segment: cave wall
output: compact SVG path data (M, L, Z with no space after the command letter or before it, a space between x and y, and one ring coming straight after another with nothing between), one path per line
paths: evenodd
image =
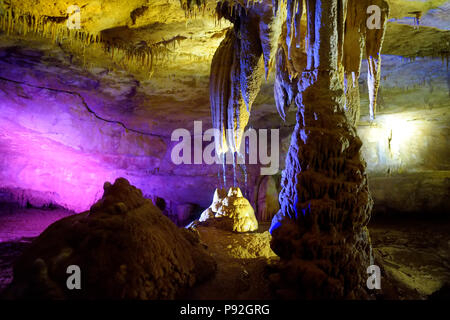
M193 120L202 120L204 130L211 127L207 96L199 105L197 114L191 111L199 100L164 100L161 90L155 83L164 83L160 78L148 83L138 81L129 75L99 68L87 72L76 67L59 51L47 51L40 45L33 49L4 41L0 53L0 125L2 129L0 135L0 196L3 200L38 206L57 204L76 211L86 210L101 196L103 182L124 176L162 207L173 220L187 221L209 205L214 189L220 182L218 175L221 165L174 165L169 157L176 142L170 141L170 133L177 128L186 128L193 133ZM362 152L368 166L369 183L375 202L375 213L410 212L425 213L448 212L448 205L445 200L449 189L449 73L440 59L423 58L412 61L396 56L385 55L378 102L378 114L373 122L369 122L367 91L365 84L365 64L363 60L360 83L361 111L358 133L363 142ZM284 165L295 115L292 110L287 114L286 121L281 123L274 107L272 86L273 77L263 84L249 125L254 128L280 128L280 171ZM259 215L268 219L276 212L274 188L266 195L266 186L258 172L259 166L248 165L247 196ZM183 108L183 116L166 117L163 111ZM185 87L197 90L203 86L201 80L186 82ZM148 117L148 108L155 108L155 115ZM278 185L279 175L272 177Z
M113 181L119 177L124 177L143 191L145 196L152 199L172 220L182 225L195 217L210 204L214 190L220 182L218 175L221 165L190 164L175 165L171 159L172 150L178 141L171 141L171 134L175 129L184 128L194 137L194 121L202 121L203 132L211 127L207 89L208 79L189 77L175 78L171 75L146 81L139 81L129 74L101 68L93 68L88 71L72 62L70 57L61 50L46 46L39 42L16 41L3 37L0 53L0 202L13 202L23 206L43 207L57 205L79 212L86 210L102 196L104 181ZM254 206L258 200L257 183L259 166L247 165L247 188L242 174L237 175L243 189ZM168 91L163 86L171 81L179 82L178 93ZM228 170L227 181L233 181L232 170ZM206 97L202 100L194 98L202 95ZM190 91L192 95L186 95L183 90ZM192 143L192 158L195 147ZM204 142L203 147L210 143Z
M361 117L357 124L358 135L363 142L362 154L367 164L370 191L374 200L374 215L407 213L424 214L446 214L450 208L447 200L450 188L450 141L449 120L450 74L447 68L445 59L428 57L409 59L393 55L382 55L383 64L377 104L377 113L374 120L370 122L367 82L367 62L363 60L361 66L361 74L359 83L361 102ZM281 134L281 157L280 164L284 164L285 154L290 142L290 134ZM267 113L254 122L268 125L272 120L273 114ZM295 113L290 110L282 129L287 128L295 121ZM262 99L258 101L264 106L273 102Z
M445 62L438 58L418 58L413 60L387 54L383 58L383 69L378 100L378 114L373 122L369 121L367 111L367 89L364 85L364 76L360 84L361 96L361 117L358 128L358 133L363 142L362 153L368 165L370 188L375 202L375 213L395 213L444 214L449 212L450 207L446 200L450 189L450 113L450 102L449 73ZM363 63L362 75L366 74Z
M6 31L0 31L0 190L0 201L10 201L37 206L58 204L76 211L84 211L101 196L103 182L124 176L162 207L174 219L194 215L210 204L214 189L220 182L218 165L174 165L169 157L176 142L170 141L170 135L176 128L186 128L193 133L193 121L202 121L204 130L212 126L208 87L211 59L230 25L225 19L219 22L211 15L187 20L178 0L153 1L145 10L146 1L136 0L126 4L103 1L90 2L83 7L82 30L94 34L101 32L106 41L110 35L117 37L112 50L97 50L88 46L79 46L73 51L65 41L45 40L32 34L8 36ZM448 118L450 78L446 60L428 58L406 59L400 56L433 55L433 50L448 47L448 43L442 40L448 33L445 1L417 2L390 0L391 17L383 49L383 62L377 114L373 123L368 119L367 63L363 60L360 80L361 116L357 132L363 142L363 155L367 162L370 188L375 201L375 212L449 212L444 200L449 194L449 139ZM255 100L249 124L251 128L280 128L280 172L284 165L295 120L294 107L287 111L285 123L279 119L273 97L274 74L270 73ZM246 191L259 216L269 217L277 206L274 202L276 192L271 181L269 189L259 174L259 166L247 166L248 180ZM150 74L131 58L118 54L119 45L130 45L136 48L161 42L159 63ZM19 11L56 18L65 18L68 1L57 1L53 4L43 0L35 2L10 1ZM419 31L412 27L412 20L404 18L407 12L416 10L430 11L423 15ZM205 12L212 12L216 1L209 1ZM279 174L273 178L279 188Z

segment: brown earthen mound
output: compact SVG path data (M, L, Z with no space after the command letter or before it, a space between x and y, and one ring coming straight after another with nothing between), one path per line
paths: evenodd
M172 299L177 297L182 290L210 277L216 271L216 263L200 243L198 237L189 231L177 228L150 200L144 198L140 190L130 185L126 179L118 178L113 185L105 183L103 197L86 212L59 220L43 232L16 263L14 269L14 280L6 292L6 298L42 298L65 299L81 298ZM72 265L79 266L81 273L81 289L68 290L66 282L71 275L67 273L67 268Z

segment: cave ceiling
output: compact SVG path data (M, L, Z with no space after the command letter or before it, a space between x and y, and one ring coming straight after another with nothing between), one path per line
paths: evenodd
M25 1L21 0L1 0L0 7L4 13L11 9L16 13L42 18L64 25L68 17L67 8L76 4L80 9L81 36L74 31L71 35L58 36L58 30L46 29L46 37L41 37L31 32L24 34L14 34L0 33L2 47L17 47L37 51L45 68L40 67L50 83L54 77L56 82L63 68L75 78L88 79L99 82L97 91L111 99L111 106L100 111L104 116L119 117L122 121L139 130L148 130L160 134L167 134L167 128L188 127L193 120L203 120L210 124L209 93L208 89L210 66L213 55L231 24L223 18L220 22L215 14L216 0L208 0L203 8L193 5L190 11L184 10L179 0L78 1L46 0ZM447 58L449 53L450 33L450 2L439 0L426 1L388 0L390 7L390 18L382 51L383 55L395 55L412 59L419 57ZM269 77L256 100L251 122L257 120L261 126L273 125L277 117L273 99L273 78ZM420 12L420 28L414 28L414 12ZM152 54L139 55L146 50L151 50ZM81 39L77 42L70 37Z

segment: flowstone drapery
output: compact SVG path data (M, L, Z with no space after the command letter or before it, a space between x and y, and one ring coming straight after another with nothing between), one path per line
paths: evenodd
M264 76L268 77L269 71L277 48L277 44L284 16L273 16L272 7L269 0L259 2L255 1L245 1L244 6L238 1L222 1L217 4L217 14L219 18L224 17L235 25L230 29L213 57L211 68L210 87L210 98L213 127L219 130L218 134L215 138L216 144L216 151L220 156L228 151L240 153L243 133L249 120L252 105L260 89L261 83Z

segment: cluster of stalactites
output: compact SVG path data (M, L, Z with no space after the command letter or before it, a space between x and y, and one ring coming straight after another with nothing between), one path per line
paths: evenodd
M376 111L376 100L380 81L381 65L381 50L387 23L389 12L389 8L388 3L384 0L375 0L371 1L363 0L347 0L344 24L343 49L342 66L343 64L341 79L351 79L351 81L345 80L344 86L347 95L347 90L352 90L358 87L358 81L360 73L360 67L365 48L365 54L367 59L368 67L369 108L370 119L374 119ZM374 5L381 9L379 22L379 26L367 27L371 15L367 11L368 7ZM347 101L347 105L351 105L353 101Z
M270 14L271 0L223 0L217 2L216 9L216 18L220 21L223 17L234 24L234 29L241 39L243 34L248 32L244 29L251 24L256 37L259 37L260 44L263 54L266 80L271 70L271 64L274 58L276 48L281 29L281 26L284 20L283 16L279 17Z
M381 10L380 23L380 28L370 29L366 28L366 53L368 65L368 76L369 100L369 114L372 121L374 119L376 112L376 107L377 95L380 82L381 68L381 50L388 19L389 11L389 6L385 0L376 0L371 3L379 6Z
M340 79L345 90L357 90L360 67L364 51L367 57L368 65L369 109L370 116L373 120L376 112L376 100L380 80L381 58L380 54L390 8L385 0L339 0L338 5L338 44L337 69L341 72ZM304 71L319 68L319 58L315 39L315 12L317 5L317 0L286 0L286 19L284 37L280 41L280 46L283 50L277 56L277 69L274 92L276 105L281 117L285 119L285 111L289 105L293 95L291 81ZM367 28L367 22L370 16L367 12L367 8L371 5L377 5L381 10L379 27L371 29ZM305 63L299 63L298 59L300 55L299 50L305 51L306 59ZM301 18L305 11L306 17L306 30L302 30ZM280 14L280 10L276 10L279 0L272 0L275 15ZM346 105L359 104L359 99L355 101L348 101ZM346 82L350 76L351 83ZM352 106L359 109L359 105ZM348 93L349 97L354 95Z
M252 105L260 89L264 73L267 79L274 58L282 23L282 17L273 16L270 0L263 1L220 1L217 5L217 15L221 18L223 17L231 21L234 25L228 32L215 54L212 61L210 83L210 98L213 126L221 136L215 137L217 154L223 154L229 151L242 154L241 147L244 130L248 123Z
M39 36L52 39L55 43L62 41L67 38L80 41L87 45L94 43L99 43L101 39L100 35L95 35L84 32L80 30L70 29L65 25L65 19L54 18L46 16L37 16L9 8L9 10L5 10L3 14L0 15L0 29L5 32L8 36L14 34L18 34L26 36L28 34L35 34Z
M149 76L153 73L154 66L156 61L164 61L168 56L171 51L169 48L174 47L186 38L179 36L172 39L152 44L140 43L134 46L123 43L118 43L111 39L107 35L97 34L92 34L79 29L71 29L66 26L66 18L57 18L45 16L38 16L10 8L7 10L3 10L3 14L0 14L0 30L4 31L7 35L20 35L24 36L31 35L37 36L43 38L50 39L55 43L65 44L69 50L81 57L81 62L88 67L85 56L91 51L94 56L98 49L107 54L116 65L127 70L145 73Z
M185 13L186 18L196 18L197 14L199 13L204 14L206 7L206 0L180 0L180 4Z
M196 7L205 7L206 5L206 0L180 0L180 4L183 9L186 10L191 10L195 8Z

